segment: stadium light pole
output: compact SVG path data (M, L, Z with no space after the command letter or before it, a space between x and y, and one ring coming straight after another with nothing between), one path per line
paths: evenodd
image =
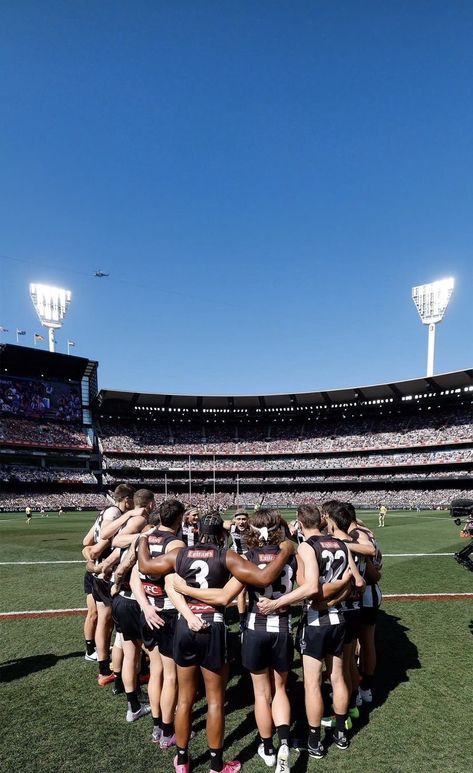
M71 292L64 289L42 284L30 283L29 288L30 297L40 320L41 324L48 329L49 347L50 352L55 352L55 330L60 329L71 300Z
M422 323L428 326L428 344L427 367L427 377L432 376L434 371L435 337L435 332L436 324L442 321L454 289L454 278L450 277L432 283L419 286L412 288L412 297L420 316Z

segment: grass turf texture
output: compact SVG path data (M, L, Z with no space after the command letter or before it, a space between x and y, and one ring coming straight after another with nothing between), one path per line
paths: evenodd
M150 742L151 724L149 717L132 724L126 724L124 696L112 697L110 686L99 688L96 683L97 667L83 660L82 618L57 618L2 621L1 669L3 716L0 738L0 756L3 771L88 771L93 768L103 773L132 770L137 773L172 769L173 752L156 749ZM465 725L470 709L469 693L464 686L472 671L471 644L471 600L386 602L378 624L379 666L376 679L378 705L357 721L350 750L345 754L332 746L325 760L312 760L294 751L293 771L311 769L351 771L361 767L377 773L400 771L469 771L471 762ZM80 558L80 542L95 516L90 513L70 513L60 518L55 514L44 520L36 513L28 526L24 514L0 515L0 561L74 560ZM2 589L1 611L84 607L82 588L83 567L79 564L50 564L33 566L0 566ZM384 593L471 592L473 576L457 565L452 556L386 557L382 583ZM375 528L384 553L451 552L466 544L446 513L389 513L383 530ZM248 674L236 672L229 683L226 716L226 759L239 758L248 772L266 769L256 753L258 742L254 721L252 691ZM191 746L196 771L208 771L205 736L206 703L202 698L196 705L194 724L197 735ZM299 663L296 659L295 679L290 682L291 705L296 709L303 706ZM361 514L368 526L377 525L377 513Z

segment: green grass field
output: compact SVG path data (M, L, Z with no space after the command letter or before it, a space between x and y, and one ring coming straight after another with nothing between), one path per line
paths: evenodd
M362 768L374 773L417 771L470 771L473 748L468 734L472 667L472 601L468 598L456 600L385 600L378 625L379 666L376 678L376 705L357 722L348 753L331 748L324 760L310 760L294 751L293 770L351 771ZM172 751L162 752L149 742L151 722L147 717L132 725L126 723L124 696L113 697L109 686L100 689L96 683L96 666L83 661L82 618L61 616L45 618L3 619L0 676L2 683L2 721L0 739L1 771L78 772L94 769L101 773L131 771L138 773L172 770ZM0 613L84 607L82 588L83 566L79 563L49 563L19 566L18 561L79 561L81 539L95 517L89 513L69 513L59 519L56 514L43 519L36 513L28 526L24 514L0 514L0 578L2 585ZM385 556L382 586L384 594L472 592L473 576L448 556L465 544L447 513L389 513L384 530L376 530ZM227 758L240 758L246 771L260 771L266 768L256 755L257 742L249 677L235 668L229 685L226 724ZM196 704L194 725L197 735L191 745L195 771L208 771L205 737L205 700ZM298 659L289 688L296 721L304 704ZM360 514L372 528L378 523L376 513Z

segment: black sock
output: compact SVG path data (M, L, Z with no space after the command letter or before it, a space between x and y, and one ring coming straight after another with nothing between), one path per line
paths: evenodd
M153 717L153 726L156 727L161 727L161 717Z
M276 727L276 729L280 743L280 745L287 744L289 747L290 729L289 725L281 725Z
M174 724L173 722L167 723L162 722L161 724L163 735L164 736L169 737L173 735L174 729Z
M261 737L264 747L264 753L267 755L273 755L274 753L273 739L272 736L268 738L265 738Z
M111 674L112 673L110 669L110 662L109 658L98 662L99 668L99 674L103 676L107 676Z
M240 624L245 624L246 622L247 617L247 613L245 612L241 613L239 613L239 620Z
M177 756L177 763L178 765L182 765L187 763L189 759L188 753L188 749L176 746Z
M373 675L371 675L363 673L361 681L361 685L360 685L362 690L366 690L371 689L373 681Z
M133 690L135 691L125 693L132 712L137 712L140 708L140 704L138 699L136 690Z
M345 733L345 728L346 714L335 714L336 728L337 732Z
M320 742L321 730L320 726L316 727L311 726L309 729L309 744L312 748L316 748L319 742Z
M92 655L95 651L95 641L96 640L93 639L89 640L85 640L86 646L86 651L88 655Z
M209 748L211 769L212 771L216 771L216 773L220 773L223 768L223 748L215 749Z
M123 689L124 692L124 685L122 680L121 671L114 671L115 679L115 683L114 685L118 690Z

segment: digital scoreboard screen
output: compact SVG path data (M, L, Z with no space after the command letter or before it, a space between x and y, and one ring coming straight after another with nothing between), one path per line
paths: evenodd
M0 415L13 414L27 418L39 418L71 422L80 422L82 418L82 409L79 382L27 378L12 376L0 376Z

